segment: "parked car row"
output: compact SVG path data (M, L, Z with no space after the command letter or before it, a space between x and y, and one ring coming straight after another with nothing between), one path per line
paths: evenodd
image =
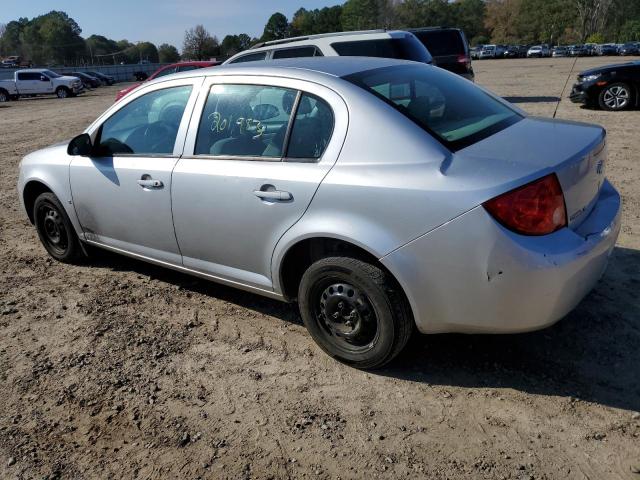
M49 69L22 69L14 72L14 78L9 80L0 80L0 103L18 99L22 97L30 97L42 95L55 95L59 98L66 98L78 95L86 89L96 88L103 85L112 85L116 82L114 77L93 71L81 72L76 71L59 73Z
M591 56L640 55L640 42L629 42L624 44L593 44L559 45L552 47L547 44L531 45L479 45L471 48L471 58L476 59L523 58L574 57Z

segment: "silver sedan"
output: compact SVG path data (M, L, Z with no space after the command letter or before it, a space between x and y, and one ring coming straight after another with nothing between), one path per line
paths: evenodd
M529 117L505 101L459 77L432 66L397 60L335 57L274 61L191 71L150 82L111 107L74 140L27 155L21 163L18 190L25 210L49 255L63 262L81 261L89 244L280 300L298 302L303 321L319 347L335 358L360 368L380 367L399 354L416 327L421 332L508 333L546 327L570 312L591 289L603 273L620 229L620 196L605 177L606 135L599 126Z

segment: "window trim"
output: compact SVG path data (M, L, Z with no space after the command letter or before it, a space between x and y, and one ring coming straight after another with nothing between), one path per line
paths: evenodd
M181 152L176 153L176 148L179 144L182 151L188 130L190 119L193 113L193 108L200 90L200 85L196 82L191 81L175 83L176 81L166 80L171 84L162 86L162 83L153 86L157 88L143 89L137 95L122 105L114 104L119 107L114 110L109 109L90 126L85 132L89 134L92 138L93 148L97 148L101 139L104 124L119 112L131 104L144 96L160 91L174 88L187 87L191 88L179 126L173 148L173 152L169 154L147 153L117 153L107 156L97 156L91 155L92 158L117 158L121 157L136 158L181 158ZM182 133L183 128L186 130Z
M219 83L211 82L206 93L204 93L204 100L197 124L193 152L188 155L182 155L182 158L189 159L245 161L263 161L289 163L319 163L322 159L327 148L322 153L319 157L288 157L291 136L301 99L304 94L314 97L325 103L331 111L332 117L332 128L329 142L331 142L335 129L335 113L333 108L328 101L324 100L318 95L296 88L287 87L263 83ZM221 85L269 87L295 91L296 95L283 142L283 151L280 157L229 155L195 154L195 150L198 140L200 126L210 93L212 88L217 85ZM130 156L133 154L125 154Z

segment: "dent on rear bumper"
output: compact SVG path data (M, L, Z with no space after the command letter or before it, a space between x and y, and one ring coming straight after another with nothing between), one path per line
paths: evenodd
M481 206L474 209L384 257L381 262L396 276L410 301L418 329L424 333L458 332L463 333L511 333L529 331L543 328L557 321L574 308L594 286L603 273L620 229L620 196L606 180L593 211L575 231L566 227L550 235L535 237L522 236L505 229L492 219Z

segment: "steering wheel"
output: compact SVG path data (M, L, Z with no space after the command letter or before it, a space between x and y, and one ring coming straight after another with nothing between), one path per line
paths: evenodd
M163 147L172 148L166 144L171 142L175 135L175 130L163 121L158 121L147 125L143 125L135 129L127 138L126 143L131 147L134 152L155 153L172 153L170 152L162 152Z

